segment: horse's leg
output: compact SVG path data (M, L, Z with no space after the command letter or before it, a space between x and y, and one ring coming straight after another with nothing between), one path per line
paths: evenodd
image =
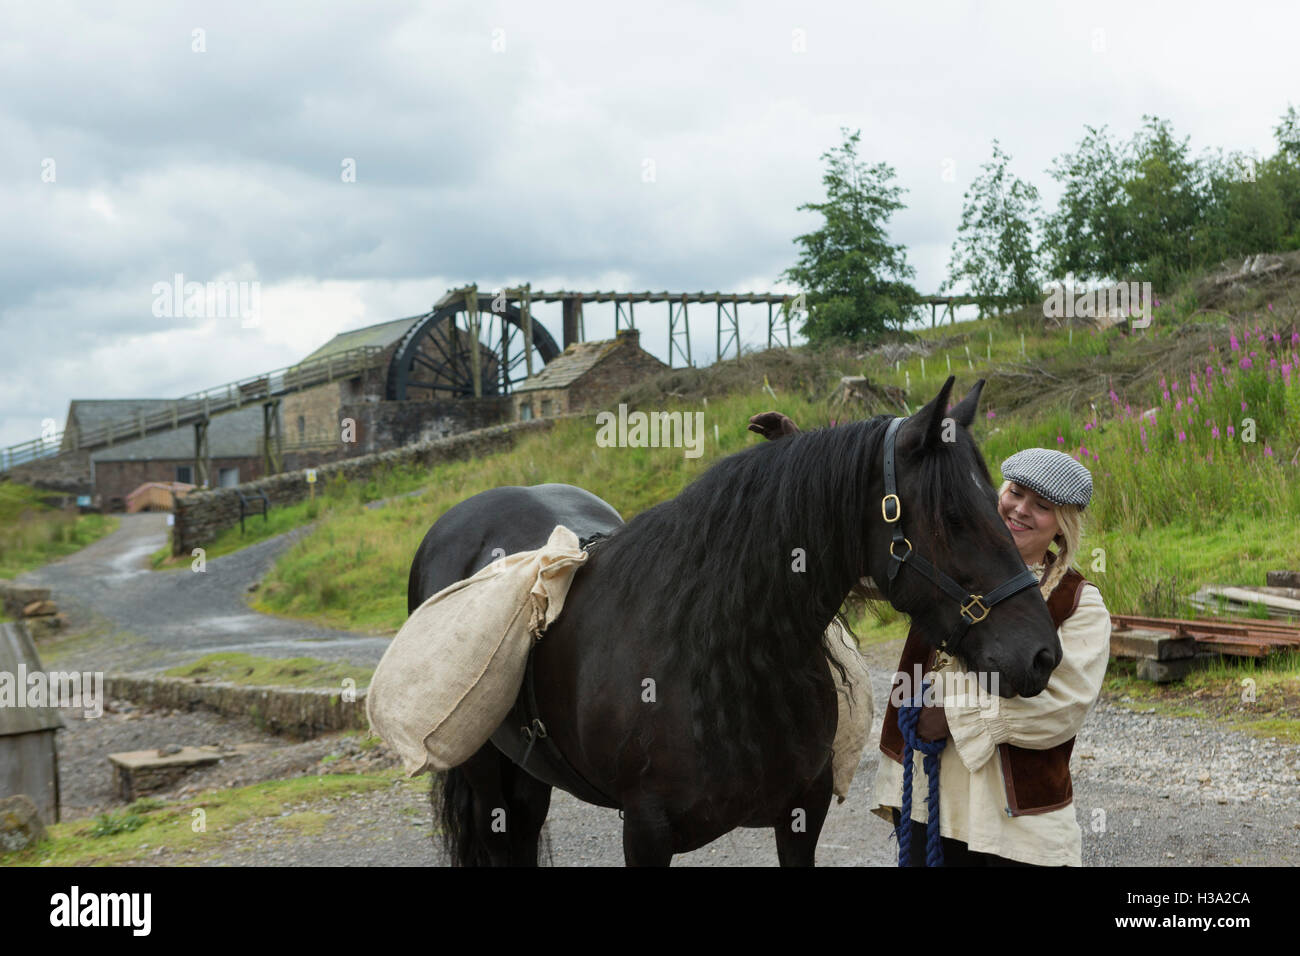
M671 831L667 815L657 801L644 800L626 802L624 811L623 844L626 866L669 866L673 855L671 847Z
M501 755L502 771L505 778L509 805L507 813L511 865L536 867L539 862L539 839L549 808L552 792L552 786L535 778Z
M813 782L786 810L783 816L774 825L779 864L783 866L815 866L815 850L832 798L833 780L831 766L829 761L824 771Z

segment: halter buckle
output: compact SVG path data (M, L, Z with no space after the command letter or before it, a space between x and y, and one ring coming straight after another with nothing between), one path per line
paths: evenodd
M984 605L982 601L983 595L971 595L971 600L960 608L962 616L967 618L969 623L978 623L984 619L989 614L990 608ZM976 606L983 612L976 617L975 612L970 609Z
M882 518L887 523L894 523L900 520L901 516L901 502L897 494L892 493L884 495L881 502ZM890 499L893 499L894 509L894 516L890 517L887 510L887 506Z

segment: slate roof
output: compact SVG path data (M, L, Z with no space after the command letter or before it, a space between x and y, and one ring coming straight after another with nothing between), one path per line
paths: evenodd
M562 354L545 365L543 369L515 388L516 392L567 387L591 369L620 343L619 339L578 343L571 343Z
M425 317L426 314L391 320L362 328L340 333L313 352L301 360L301 364L317 360L356 348L368 346L386 347L396 342L417 321Z
M263 428L261 405L253 405L238 410L212 416L208 430L209 456L213 459L257 457L260 453L258 444ZM141 460L193 460L195 451L193 426L155 433L142 438L117 442L113 446L92 452L90 456L93 462ZM73 400L70 414L79 422L120 421L136 414L141 410L146 412L171 408L171 400Z
M11 675L16 683L20 663L24 666L27 675L44 670L26 625L14 622L0 623L0 671ZM0 706L0 737L61 728L64 724L58 710L52 707ZM27 687L15 685L15 693L26 699Z

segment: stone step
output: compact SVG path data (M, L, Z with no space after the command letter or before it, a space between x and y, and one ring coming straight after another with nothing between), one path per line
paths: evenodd
M240 756L265 747L265 744L242 744L223 749L214 745L178 747L108 754L108 759L115 771L118 793L124 801L132 802L142 795L171 787L192 770L218 763L225 757Z

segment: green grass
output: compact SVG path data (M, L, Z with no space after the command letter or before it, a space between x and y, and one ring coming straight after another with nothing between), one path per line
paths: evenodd
M1228 727L1262 737L1271 737L1292 743L1300 743L1300 651L1276 653L1264 661L1251 658L1220 658L1194 670L1181 681L1170 684L1157 684L1137 678L1134 661L1111 661L1102 695L1114 703L1136 710L1154 709L1157 713L1168 716L1192 716L1211 719Z
M80 515L76 512L53 507L45 501L52 493L11 482L0 482L0 578L11 578L79 550L99 538L116 530L120 522L117 517L95 514Z
M762 392L729 396L702 406L668 405L667 409L702 410L705 417L704 455L686 459L681 448L603 448L596 446L594 419L558 421L548 433L523 436L512 450L486 458L436 466L419 477L429 492L419 497L398 499L377 510L363 510L355 500L322 514L315 530L284 554L260 587L253 606L261 611L315 619L340 627L376 631L395 631L406 618L406 581L412 557L430 525L449 507L479 491L498 486L564 482L595 490L627 519L666 498L674 496L720 456L743 449L759 439L746 429L750 415L777 406L807 427L826 422L824 407L799 394L774 399Z
M308 658L271 658L255 656L240 652L220 652L207 655L191 663L171 668L165 672L166 676L192 678L254 686L303 687L310 688L338 688L346 678L354 680L358 689L369 685L372 669L335 661L327 661Z
M275 820L296 835L320 832L329 814L298 809L307 802L390 788L403 779L398 770L379 773L306 776L204 793L183 801L140 800L123 810L92 819L66 822L46 827L49 839L20 851L0 855L0 866L68 866L119 865L150 860L154 850L216 852L232 829L252 820ZM176 864L176 856L167 861Z

